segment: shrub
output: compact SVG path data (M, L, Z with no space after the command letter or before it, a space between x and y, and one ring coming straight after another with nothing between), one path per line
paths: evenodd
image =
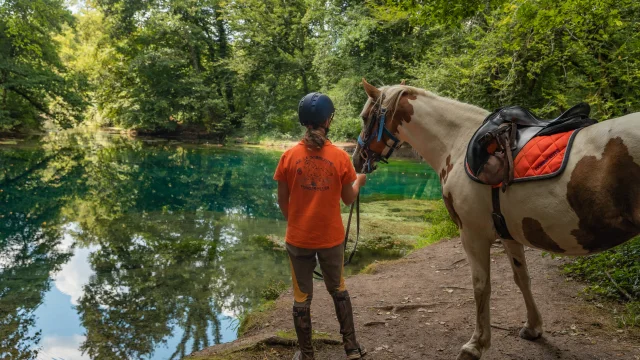
M564 272L570 276L591 284L585 289L585 294L591 298L604 298L628 303L624 312L616 317L619 326L640 326L640 236L613 249L597 254L578 258L564 266Z
M281 281L276 281L272 280L267 286L266 288L262 290L261 295L262 298L268 301L275 300L285 291L288 289L288 285Z

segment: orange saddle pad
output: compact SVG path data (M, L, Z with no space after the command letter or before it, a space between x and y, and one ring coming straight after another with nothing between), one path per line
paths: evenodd
M518 182L547 179L561 174L566 166L573 141L579 131L573 130L567 132L550 135L536 137L530 140L518 154L514 160L514 182Z

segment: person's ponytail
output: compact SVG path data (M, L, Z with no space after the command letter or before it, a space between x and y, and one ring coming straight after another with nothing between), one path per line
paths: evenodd
M307 130L304 136L303 140L306 146L312 149L318 150L322 149L325 143L326 139L326 132L324 128L320 127L317 128L307 127Z

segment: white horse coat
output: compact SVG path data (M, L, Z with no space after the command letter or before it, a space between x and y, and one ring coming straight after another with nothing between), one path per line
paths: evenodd
M542 320L532 295L523 245L565 255L583 255L602 251L623 243L640 233L640 112L585 127L576 135L565 170L561 175L550 179L513 184L499 198L509 231L515 240L502 240L503 244L510 258L515 280L523 294L527 309L527 322L519 334L522 338L533 340L542 336ZM473 182L465 172L465 158L468 142L490 112L478 107L437 96L421 89L400 85L378 89L362 80L369 98L361 114L365 122L362 136L365 137L374 104L378 102L389 110L386 128L402 141L410 144L440 176L444 201L452 218L460 228L462 240L471 268L477 311L476 329L470 341L462 347L458 359L479 359L490 346L490 246L498 237L492 221L492 202L490 186ZM379 142L374 139L368 146L374 153L383 154L389 151L388 138ZM361 169L365 160L359 156L363 149L359 145L354 152L354 167Z

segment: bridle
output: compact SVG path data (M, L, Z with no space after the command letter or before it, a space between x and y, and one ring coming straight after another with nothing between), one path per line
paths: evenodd
M385 97L383 93L379 101L376 101L373 108L370 112L370 119L366 131L360 134L357 141L360 148L360 152L359 156L365 161L362 171L364 173L371 173L376 169L375 162L389 163L387 162L395 150L399 149L402 143L393 133L386 128L387 112L387 108L382 106ZM382 141L383 135L387 136L388 140L384 142L385 146L385 150L381 153L377 153L370 148L373 139L377 139L378 142ZM373 131L376 124L378 125L375 135ZM364 133L364 139L362 136Z

